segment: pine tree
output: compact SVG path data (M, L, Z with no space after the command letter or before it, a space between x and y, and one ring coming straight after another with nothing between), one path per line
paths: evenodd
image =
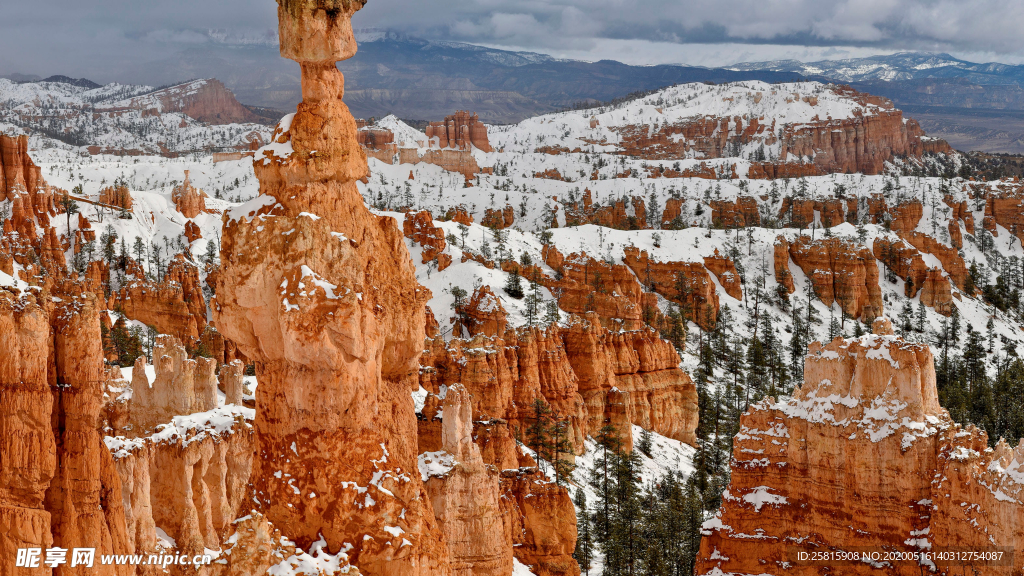
M527 437L527 446L533 450L536 455L538 466L544 468L544 460L551 461L551 454L553 450L553 444L550 436L551 424L551 409L543 399L538 398L533 401L531 421L526 431Z
M521 279L518 273L514 269L507 278L504 290L510 297L517 299L522 299L524 295Z
M650 431L646 429L642 429L640 437L636 447L639 451L649 458L652 457L652 436Z
M585 492L581 486L576 491L574 499L574 503L577 510L577 538L576 547L573 554L573 558L577 561L581 570L584 575L588 575L592 566L594 541L591 529L591 523L590 514L587 507L587 501Z

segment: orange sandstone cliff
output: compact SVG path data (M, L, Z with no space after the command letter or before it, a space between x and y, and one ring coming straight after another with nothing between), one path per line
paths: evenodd
M989 450L985 434L973 427L961 429L938 404L932 354L926 345L908 343L891 335L874 335L848 340L837 339L825 346L813 344L806 360L805 382L791 400L777 403L771 398L751 407L744 415L734 444L731 481L717 516L704 524L697 573L817 574L826 573L859 574L878 573L878 568L862 562L830 567L800 562L795 552L848 550L860 547L895 550L947 550L954 546L975 550L1003 547L1018 551L1010 566L939 566L950 573L999 574L1020 573L1024 560L1018 553L1024 543L1024 482L1024 443L1013 450L1003 442ZM929 569L911 561L886 568L886 574L918 574Z

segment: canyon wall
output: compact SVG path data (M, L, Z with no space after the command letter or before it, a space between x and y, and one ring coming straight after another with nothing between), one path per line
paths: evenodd
M481 420L502 419L514 430L524 431L533 413L534 400L540 399L549 405L556 416L569 424L568 439L581 455L586 436L596 434L604 424L612 423L622 433L627 446L632 445L630 424L635 424L672 438L691 444L695 443L696 415L696 388L688 375L678 368L679 356L673 347L648 328L636 331L614 332L602 327L597 313L589 313L585 319L577 318L567 327L552 326L545 329L530 327L508 330L497 336L479 336L469 340L435 338L428 341L421 361L420 386L435 395L448 386L462 384L471 394L474 412Z
M860 106L850 118L814 118L804 122L780 122L762 117L704 115L675 122L666 122L651 130L648 125L626 125L612 128L621 137L618 145L622 154L652 160L687 158L722 158L738 155L733 152L745 144L779 145L777 161L752 165L748 176L752 178L777 178L836 173L882 174L885 162L899 156L921 158L924 153L952 154L952 150L944 141L925 138L924 132L916 121L907 119L887 99L858 92L846 86L833 86L832 91ZM805 96L801 99L813 106L818 105L816 96ZM759 91L752 100L760 102L762 95Z

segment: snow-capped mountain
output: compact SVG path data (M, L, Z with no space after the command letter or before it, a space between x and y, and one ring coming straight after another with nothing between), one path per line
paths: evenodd
M965 78L977 84L1020 84L1024 79L1024 66L1010 65L992 62L988 63L975 63L959 59L945 53L903 52L890 55L880 55L862 58L802 62L795 60L786 60L739 63L726 68L738 71L757 71L794 72L810 77L821 77L846 82L863 82L875 80L896 81L926 78Z

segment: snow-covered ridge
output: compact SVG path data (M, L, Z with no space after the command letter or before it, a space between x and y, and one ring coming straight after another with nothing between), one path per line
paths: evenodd
M209 81L195 80L176 86L161 89L112 83L102 87L90 89L66 83L50 82L16 83L0 77L0 132L11 133L14 126L30 133L44 134L65 144L86 149L90 153L124 153L154 155L170 155L198 151L221 151L246 148L254 138L266 142L271 131L269 127L250 122L209 125L172 108L182 109ZM245 111L237 105L231 105L235 115Z
M838 93L829 85L816 82L773 84L757 81L748 81L717 85L691 83L670 87L645 97L615 106L551 114L528 119L512 127L488 127L492 145L507 152L531 152L539 146L560 146L570 149L590 149L593 143L615 144L621 141L618 129L630 126L647 126L652 133L662 126L710 116L728 118L759 119L760 124L797 125L819 120L839 120L876 114L885 108L879 105Z

